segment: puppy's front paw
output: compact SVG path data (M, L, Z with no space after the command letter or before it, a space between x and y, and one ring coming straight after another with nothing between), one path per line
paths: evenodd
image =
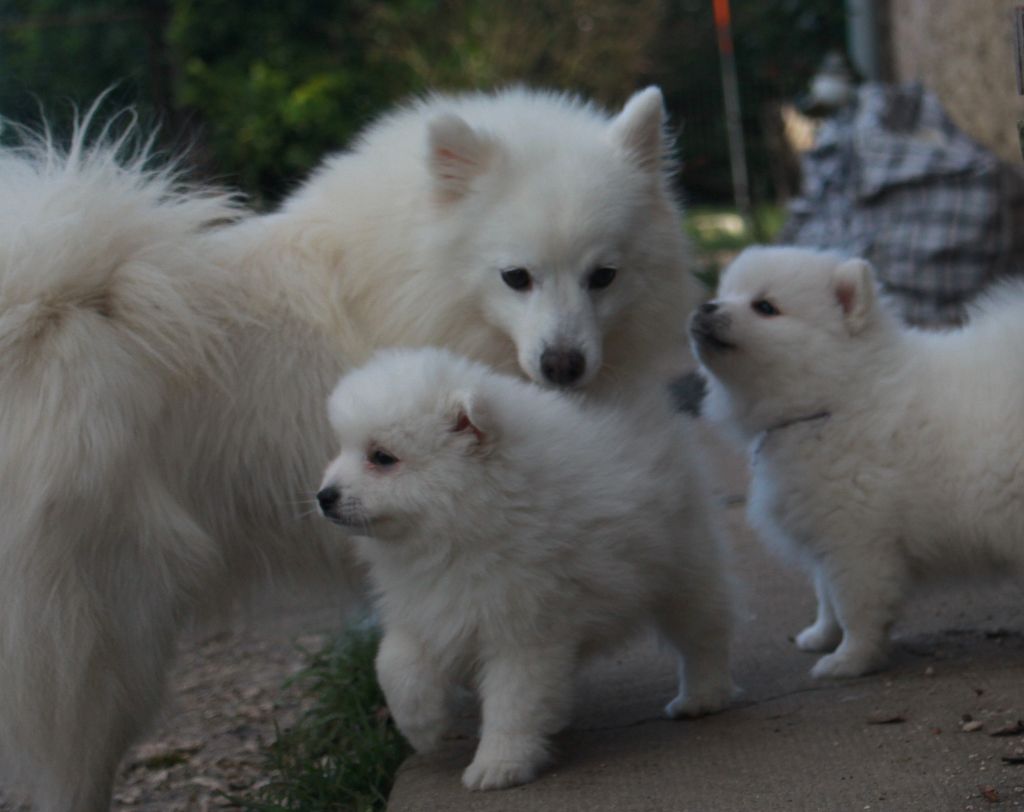
M407 726L399 728L405 738L417 753L430 753L439 746L446 728L442 725L420 726Z
M871 649L846 650L841 646L835 652L819 659L810 672L812 677L817 679L826 678L849 678L861 676L876 670L884 664L884 653Z
M821 624L815 623L798 634L795 640L796 645L800 650L810 652L832 652L842 641L842 631L837 625Z
M418 705L411 703L400 704L396 703L390 706L392 716L399 730L417 753L427 753L436 749L450 726L450 719L446 708L439 702L436 707L429 704Z
M472 762L463 774L462 781L467 788L473 790L488 790L505 788L533 781L549 756L544 738L530 735L510 736L485 734Z
M518 761L500 760L488 761L476 758L464 772L461 780L468 790L488 790L501 789L526 783L534 780L537 776L539 765L529 761Z
M738 693L738 688L731 682L731 678L713 685L705 686L695 691L683 692L668 704L663 711L668 719L693 718L717 712L727 707Z

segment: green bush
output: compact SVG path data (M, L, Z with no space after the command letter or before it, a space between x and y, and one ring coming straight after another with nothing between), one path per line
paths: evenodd
M426 89L488 88L516 81L580 92L615 107L635 88L654 81L662 86L675 124L681 128L682 186L699 201L728 201L730 188L717 50L709 0L533 0L516 3L467 0L146 0L8 0L0 14L0 115L24 122L37 121L40 105L60 131L72 114L66 99L86 107L103 89L116 85L105 109L136 104L145 125L159 120L168 150L194 143L193 157L208 175L242 186L257 202L277 200L328 151L344 147L361 127L397 100ZM770 196L769 156L762 133L765 106L800 92L827 49L843 46L844 6L834 0L732 0L736 50L753 191L761 200Z

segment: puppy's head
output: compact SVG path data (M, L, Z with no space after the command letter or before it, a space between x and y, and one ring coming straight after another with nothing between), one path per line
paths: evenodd
M606 338L644 308L652 309L650 290L671 301L686 295L679 266L681 250L677 213L667 191L665 116L660 90L649 88L634 95L617 116L609 117L572 98L512 89L487 102L453 101L451 112L436 116L429 124L427 154L438 219L433 248L443 253L438 262L457 274L487 323L511 339L521 373L546 387L581 388L590 384L606 362Z
M480 461L490 454L497 432L481 390L489 372L483 367L439 349L390 350L377 354L367 365L344 376L328 400L329 417L340 443L340 451L327 468L317 498L323 516L362 535L398 540L414 529L429 527L432 520L457 515L460 495L470 491L478 478Z
M859 259L843 259L834 254L787 247L756 247L745 250L723 274L717 297L698 308L689 319L691 346L712 378L708 409L710 416L738 418L738 413L779 410L787 417L785 409L824 408L815 401L834 389L859 362L866 345L865 337L878 319L874 277L869 263Z

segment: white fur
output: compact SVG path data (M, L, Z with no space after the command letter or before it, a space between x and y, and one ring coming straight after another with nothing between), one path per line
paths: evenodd
M379 345L444 344L534 376L545 341L583 346L590 365L578 384L599 395L632 388L679 355L677 315L686 304L686 256L661 160L661 106L650 101L613 118L568 97L517 90L491 96L431 97L380 120L352 152L332 158L277 214L247 217L221 195L180 189L170 173L149 171L121 142L88 148L83 124L67 154L48 141L0 153L0 645L0 768L34 787L37 807L46 812L98 812L107 808L117 761L157 709L178 630L205 603L229 600L264 574L352 578L341 545L321 545L327 526L300 517L331 442L322 400L340 373ZM531 267L539 282L529 294L517 293L500 282L499 270L511 263ZM607 290L584 292L579 282L597 262L618 264L619 276Z
M447 728L450 689L462 680L472 682L482 698L482 741L462 780L471 790L500 788L532 780L547 757L548 737L564 725L571 705L573 672L579 658L643 626L656 627L681 656L679 695L665 709L671 718L720 710L732 696L727 653L732 616L718 549L694 472L684 422L664 423L662 399L638 409L600 408L501 374L437 349L387 351L343 378L330 400L329 413L342 450L326 471L321 495L340 489L338 505L321 502L325 515L366 535L357 539L358 554L369 566L385 633L377 663L378 675L399 728L419 751L434 748ZM373 452L383 450L400 461L389 466L373 465ZM667 429L651 433L652 422Z
M66 156L47 144L0 156L0 530L0 757L5 773L34 787L38 809L65 812L107 810L115 767L128 744L150 720L160 700L177 632L199 606L234 597L258 575L326 571L321 523L299 518L323 458L329 429L317 401L341 368L315 329L283 314L238 272L213 264L201 241L215 224L238 216L223 196L178 190L169 174L146 172L140 159L119 165L115 149L89 150L79 138Z
M252 239L253 257L265 265L268 250L290 265L300 256L312 284L301 307L334 332L343 330L348 359L359 363L380 346L439 344L545 384L540 361L544 348L577 348L586 356L586 369L577 384L596 394L612 394L681 363L687 350L680 314L693 304L694 293L678 208L669 191L661 92L651 87L637 95L618 117L609 117L571 97L512 89L497 95L432 96L394 112L370 128L352 152L331 158L285 206L280 216L257 223L266 239ZM536 282L528 292L514 291L501 280L502 269L526 268ZM587 291L587 275L604 264L619 268L615 281L603 290ZM337 274L339 262L359 272Z
M749 505L750 520L768 541L796 555L813 576L819 603L817 620L796 638L801 649L834 652L817 661L814 676L855 676L884 664L889 627L914 583L975 575L1020 574L1024 565L1024 472L1020 463L1024 432L1024 286L998 286L962 330L930 334L902 327L877 295L870 267L862 260L790 248L758 248L745 251L723 275L717 300L694 315L690 323L694 347L711 378L707 410L712 419L728 426L751 444L753 477ZM782 313L765 317L751 306L764 299ZM715 347L708 334L734 347Z

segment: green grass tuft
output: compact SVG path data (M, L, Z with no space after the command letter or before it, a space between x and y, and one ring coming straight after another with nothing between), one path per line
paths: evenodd
M310 657L309 665L295 677L315 703L291 729L281 732L267 751L267 772L271 777L270 783L245 798L232 797L231 801L252 812L328 812L373 812L384 809L397 769L411 750L392 723L374 673L374 660L379 643L379 633L373 630L354 630Z

